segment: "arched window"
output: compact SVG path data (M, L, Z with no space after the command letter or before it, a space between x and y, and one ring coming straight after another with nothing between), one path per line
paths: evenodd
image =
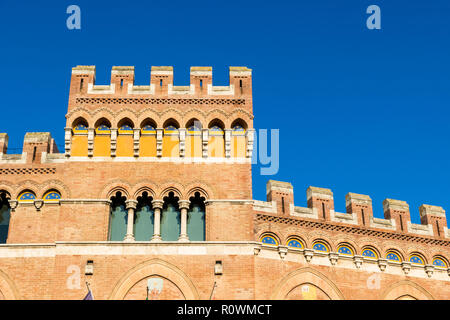
M116 157L133 157L134 153L134 136L133 138L134 133L133 128L134 126L130 119L126 118L120 121L118 125L118 132L116 150Z
M210 157L218 157L222 158L225 157L224 127L225 127L222 121L218 119L215 119L210 122L209 127L208 155Z
M7 241L9 229L10 218L10 214L9 195L4 191L0 191L0 243L6 243Z
M134 233L136 241L150 241L154 233L154 212L152 208L152 202L153 198L145 191L137 199L138 202L136 210L134 223L135 223L134 230L135 228L135 233Z
M94 147L94 156L109 157L111 154L111 129L110 131L111 126L110 122L106 119L102 118L96 122L95 128Z
M139 150L139 157L156 157L157 153L156 151L157 147L156 136L156 122L151 119L147 119L142 122L141 127L140 145Z
M420 265L425 265L424 260L420 255L416 254L412 254L409 259L409 262L413 263L411 264Z
M88 131L88 129L86 125L82 123L81 123L77 125L73 128L73 132L77 134L86 134Z
M162 157L179 157L179 125L177 121L173 119L169 119L165 121L164 126L163 144L162 149Z
M43 197L44 202L58 202L61 198L61 194L56 190L50 190L46 192Z
M231 151L231 156L241 158L246 156L246 141L245 137L247 126L245 122L242 119L238 119L233 122L231 126L232 128Z
M290 247L300 249L304 249L304 245L302 241L300 239L293 237L295 238L292 238L288 239L287 243L286 243L288 247Z
M34 192L27 190L19 194L18 199L19 202L22 203L33 203L36 198Z
M271 245L278 246L279 243L275 236L274 236L270 234L264 234L261 238L261 243L268 245Z
M386 253L386 259L392 261L397 262L401 262L402 260L402 259L398 253L394 251L391 251L391 250Z
M328 245L323 241L315 241L313 245L313 250L319 251L322 252L329 252L330 250Z
M200 192L196 192L194 197L190 197L190 207L188 212L187 221L187 229L188 237L190 241L205 241L205 198L200 196Z
M120 127L119 128L118 130L119 134L133 134L133 129L129 124L125 124Z
M162 212L161 221L161 236L163 241L177 241L179 237L181 228L181 216L179 206L178 204L179 198L175 196L173 192L169 192L169 196L164 197L164 204Z
M378 259L378 255L376 251L374 249L370 248L364 248L362 252L362 256L369 259Z
M71 156L88 156L88 124L86 120L82 118L79 118L74 121L72 128L73 134L71 144Z
M187 133L186 131L185 148L185 157L202 157L202 136L201 138L202 125L199 120L194 118L190 120L186 123Z
M142 127L141 132L141 133L146 134L156 134L156 128L149 124L146 124L146 125Z
M447 263L443 258L439 257L434 257L433 259L433 263L431 264L437 268L443 269L447 269L448 268L448 264Z
M347 256L352 256L354 255L354 251L350 246L345 244L342 244L338 246L338 253Z
M127 229L127 218L128 218L125 201L126 201L126 197L122 196L122 194L119 190L111 199L111 209L109 231L109 241L123 241L125 237Z
M106 124L102 124L96 128L96 134L104 134L109 135L110 133L110 127Z

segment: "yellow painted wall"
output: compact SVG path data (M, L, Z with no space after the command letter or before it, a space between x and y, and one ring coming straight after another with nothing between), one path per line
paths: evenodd
M94 150L93 154L94 156L107 157L111 155L110 142L110 136L108 135L96 135L94 138Z
M209 136L208 147L208 156L211 157L225 157L225 149L224 136Z
M185 157L202 157L202 142L201 135L188 135L186 136L185 147Z
M157 152L156 151L156 135L142 135L140 138L140 151L139 156L144 157L156 157Z
M246 140L245 136L241 135L237 136L232 136L231 139L231 157L238 157L238 158L247 156L246 155Z
M162 157L179 157L179 138L178 134L174 135L167 135L167 134L163 136Z
M127 134L129 135L123 134L119 134L117 138L117 143L116 156L119 157L132 157L134 154L134 150L133 135Z
M88 139L87 135L73 135L72 138L71 152L71 156L88 156Z

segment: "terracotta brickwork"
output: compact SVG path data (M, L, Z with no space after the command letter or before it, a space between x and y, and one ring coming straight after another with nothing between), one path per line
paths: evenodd
M113 67L110 85L96 85L94 65L73 67L65 131L64 150L59 150L49 133L26 133L22 154L8 154L8 136L0 133L0 176L1 224L6 226L5 243L0 245L0 299L82 299L87 292L85 281L89 283L95 299L147 299L174 299L450 299L450 237L444 208L424 204L420 208L421 225L411 223L408 203L387 198L383 204L385 219L374 218L371 198L366 195L350 193L346 196L346 213L335 212L332 190L312 186L306 190L307 208L294 206L294 186L288 182L268 181L266 202L252 199L251 158L254 139L251 70L245 67L231 67L229 86L214 87L211 67L191 67L190 86L173 86L173 67L152 67L149 85L134 85L134 67ZM166 219L168 203L177 205L179 241L165 241L160 224ZM138 212L145 202L152 211L152 229L148 241L135 241ZM111 214L118 200L123 205L126 233L120 240L111 241L113 219ZM204 205L201 240L189 240L195 203Z

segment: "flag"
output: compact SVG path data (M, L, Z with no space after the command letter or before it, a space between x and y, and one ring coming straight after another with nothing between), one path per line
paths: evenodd
M89 290L87 294L84 298L83 300L94 300L93 296L91 291Z

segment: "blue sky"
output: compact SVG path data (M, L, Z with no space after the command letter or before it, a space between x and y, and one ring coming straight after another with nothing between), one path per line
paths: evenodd
M10 148L20 148L26 131L50 131L59 145L63 145L70 72L74 65L97 65L97 84L108 84L112 65L134 65L136 69L136 84L148 84L150 65L174 65L175 86L189 84L189 66L213 66L214 85L228 85L228 65L247 66L253 69L253 83L255 128L280 129L280 170L276 176L261 176L257 164L253 169L254 199L265 200L265 185L268 178L291 182L294 186L296 206L306 206L306 188L310 185L330 188L334 191L336 211L345 212L345 193L350 192L369 194L373 199L375 216L382 217L382 202L386 197L408 201L413 222L419 222L418 206L423 203L439 205L450 211L450 142L448 130L450 91L450 22L450 1L395 1L365 0L279 1L274 2L238 1L78 1L20 1L2 0L0 4L1 66L0 88L2 97L0 131L10 134ZM72 4L79 5L82 13L81 30L75 31L66 29L66 7ZM381 9L381 30L367 30L366 25L366 7L376 3Z

